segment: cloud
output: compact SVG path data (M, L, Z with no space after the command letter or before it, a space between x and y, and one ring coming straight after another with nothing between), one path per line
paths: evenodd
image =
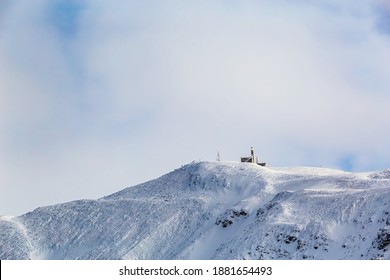
M237 160L252 145L263 159L271 165L319 165L356 170L378 169L388 166L390 157L387 147L389 126L388 119L390 59L388 46L389 40L378 28L378 13L371 1L362 1L357 5L336 1L169 1L117 1L113 4L105 1L20 1L9 4L0 23L0 108L1 154L0 167L2 199L0 213L21 213L37 206L80 198L95 198L158 176L192 160L205 159L213 160L219 149L224 160Z

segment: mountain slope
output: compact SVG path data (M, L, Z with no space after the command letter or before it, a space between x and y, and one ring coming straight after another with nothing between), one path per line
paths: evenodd
M288 168L270 168L244 163L201 162L189 164L159 178L118 192L97 200L82 200L40 208L19 217L0 217L0 259L390 259L388 250L390 242L390 170L368 173L350 173L334 170L304 167Z

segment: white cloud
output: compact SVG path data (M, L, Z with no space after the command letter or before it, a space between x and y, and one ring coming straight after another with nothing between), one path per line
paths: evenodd
M262 158L272 165L309 164L339 167L346 158L351 159L354 169L382 168L389 164L388 135L389 74L390 57L388 48L389 38L376 29L377 16L369 1L360 1L358 5L336 1L250 1L244 2L222 1L118 1L114 4L103 1L85 1L77 15L77 27L72 35L61 33L45 14L48 1L36 2L20 1L10 6L0 26L0 94L2 121L0 127L2 132L0 170L3 175L0 190L7 193L7 202L1 203L0 213L12 212L19 213L40 205L84 197L98 197L138 182L153 178L194 159L214 159L218 148L224 159L235 160L253 144ZM21 193L27 196L16 204Z

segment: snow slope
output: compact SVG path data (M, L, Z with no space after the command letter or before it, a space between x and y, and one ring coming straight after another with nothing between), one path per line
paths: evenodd
M0 259L390 259L390 170L367 173L348 173L341 171L319 168L300 167L290 168L269 168L246 163L226 162L199 162L186 165L155 180L131 187L97 200L82 200L40 208L18 217L0 217Z

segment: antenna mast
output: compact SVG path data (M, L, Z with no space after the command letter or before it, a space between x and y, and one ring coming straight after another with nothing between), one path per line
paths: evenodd
M219 162L221 161L220 153L218 150L217 153L216 161Z

